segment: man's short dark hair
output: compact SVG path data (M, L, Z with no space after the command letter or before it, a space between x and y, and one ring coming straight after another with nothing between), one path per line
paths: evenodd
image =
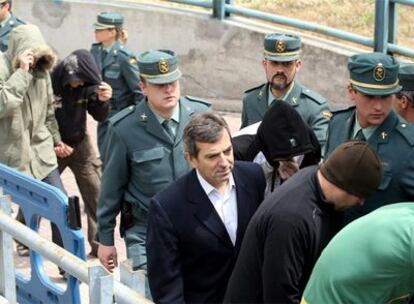
M404 96L408 99L410 103L410 107L413 108L414 108L414 91L401 91L395 95L399 99L400 99Z
M221 137L223 133L223 130L226 130L230 136L230 130L227 123L221 115L217 113L209 111L199 114L194 115L189 124L185 127L184 132L184 151L192 156L197 157L198 151L196 144L197 142L206 143L214 143L218 141Z

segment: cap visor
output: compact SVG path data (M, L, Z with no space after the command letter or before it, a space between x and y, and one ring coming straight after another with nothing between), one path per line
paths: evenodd
M163 76L151 78L144 77L147 82L153 84L165 84L173 82L179 79L182 75L181 71L177 69L177 70L173 72L166 76Z
M103 29L114 28L115 26L110 25L106 25L99 23L94 23L93 25L94 29Z
M277 56L265 55L265 59L266 59L270 61L285 62L293 61L299 59L300 57L299 55L285 56Z
M396 87L392 88L382 89L378 89L362 87L356 85L352 85L353 88L361 93L365 95L378 96L383 96L388 95L395 94L401 91L402 87L398 85Z

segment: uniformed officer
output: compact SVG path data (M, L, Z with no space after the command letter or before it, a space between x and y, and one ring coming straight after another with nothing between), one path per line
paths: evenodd
M113 96L110 101L110 113L108 119L121 110L133 104L137 104L144 97L139 86L139 73L136 58L132 51L125 47L127 39L127 32L123 27L124 17L117 13L110 13L104 12L97 15L97 22L94 23L96 43L92 45L91 52L94 57L102 76L104 82L108 83L113 88ZM104 161L105 143L105 136L107 128L107 121L98 124L98 147L102 158Z
M350 82L348 86L349 97L356 105L347 109L334 112L329 125L327 142L325 146L327 157L340 144L350 139L356 139L365 140L371 145L381 158L384 170L384 177L376 192L367 199L363 207L354 208L346 212L346 223L386 204L404 201L414 201L414 127L406 122L392 111L392 105L396 95L401 89L398 79L398 63L393 57L380 53L366 53L355 55L349 58L348 67L350 74Z
M141 54L138 59L141 80L140 84L146 97L144 101L135 106L130 106L111 118L109 122L108 141L107 160L102 179L101 192L97 210L99 247L98 252L99 259L108 270L112 270L117 264L116 249L114 245L114 236L115 218L121 211L121 234L125 239L127 250L127 256L132 259L133 268L140 268L146 264L145 245L146 233L147 213L151 197L164 188L171 182L190 170L190 166L185 159L182 145L183 129L190 120L193 113L207 110L211 104L200 100L188 97L180 97L180 88L179 79L181 75L174 52L167 50L151 50Z
M11 11L12 4L12 0L0 0L0 51L3 52L7 51L10 31L17 26L25 23L14 15Z
M262 120L264 114L271 104L282 100L293 106L300 114L306 123L312 128L322 146L326 139L326 131L331 113L326 99L295 81L296 74L300 69L302 65L300 58L301 44L301 40L299 36L280 33L273 33L265 36L264 43L264 58L262 62L266 75L267 83L261 85L246 91L243 100L242 121L241 128L252 124Z
M402 87L402 91L396 94L396 98L393 104L394 110L403 118L408 122L412 124L414 123L414 63L402 63L400 66L398 75L400 83Z

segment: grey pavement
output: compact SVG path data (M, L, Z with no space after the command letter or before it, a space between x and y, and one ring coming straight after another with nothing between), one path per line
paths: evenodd
M82 221L82 231L85 237L85 243L86 255L91 251L87 239L87 228L86 215L83 209L83 203L73 175L68 167L61 176L68 195L76 195L80 198L82 206L82 213L81 217ZM65 290L66 287L66 281L59 275L57 267L52 263L46 260L45 259L43 265L45 273L49 276L50 280ZM30 277L30 262L29 257L21 257L14 253L14 261L16 270ZM119 262L126 260L126 250L124 243L119 234L119 217L117 220L117 226L115 229L115 245L117 249ZM234 132L238 130L240 126L240 113L230 112L220 112L224 117L228 123L232 132ZM240 106L234 101L221 100L219 101L213 101L214 108L220 111L224 109L232 111L237 111ZM96 123L90 115L88 118L88 131L91 137L93 143L95 143L95 148L97 151L96 142ZM42 236L50 240L51 240L50 225L47 220L42 220L40 225L39 232ZM82 303L89 303L88 298L88 285L81 283L81 291ZM119 270L115 269L115 277L119 279ZM17 210L15 204L12 209Z

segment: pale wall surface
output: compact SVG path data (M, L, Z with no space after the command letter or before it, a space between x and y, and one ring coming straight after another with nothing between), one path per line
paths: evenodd
M129 33L128 47L137 53L152 48L168 48L177 52L184 75L182 83L184 94L221 100L221 110L240 110L240 100L245 90L258 85L265 81L263 70L261 66L263 37L265 33L278 30L274 27L265 26L242 18L232 18L228 21L222 22L212 19L208 13L191 11L146 3L131 3L120 1L62 1L40 0L14 0L13 12L27 22L38 24L49 43L54 46L62 58L77 48L89 48L94 39L92 24L95 20L97 13L104 11L117 11L125 17L125 25ZM303 57L304 65L297 78L307 86L319 92L330 100L335 107L344 107L348 101L345 89L348 78L346 67L347 58L354 50L312 37L304 37Z

